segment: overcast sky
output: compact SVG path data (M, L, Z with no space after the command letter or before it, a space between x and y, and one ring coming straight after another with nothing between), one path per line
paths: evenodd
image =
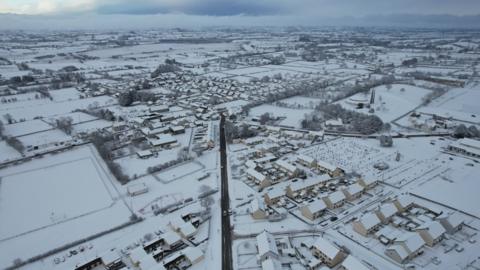
M110 25L125 25L125 19L134 26L138 24L153 25L157 23L183 26L209 24L236 25L247 24L262 25L266 23L271 25L282 24L314 24L328 18L340 18L347 17L383 16L382 21L389 16L397 14L422 15L451 15L460 16L480 14L480 0L0 0L0 13L32 15L40 15L40 17L33 17L27 19L32 27L38 27L37 22L41 25L47 18L54 18L61 21L60 25L49 25L55 27L77 23L85 25L96 23ZM0 30L25 23L24 18L8 16L0 20L0 23L6 20L11 24L0 26ZM86 16L91 21L86 21ZM472 24L471 18L468 23ZM41 17L43 21L38 21Z
M0 0L0 13L35 14L51 14L84 13L84 12L100 14L157 14L180 13L195 15L204 15L221 16L242 14L247 15L317 15L340 16L357 16L398 13L472 15L480 13L480 0L474 0Z

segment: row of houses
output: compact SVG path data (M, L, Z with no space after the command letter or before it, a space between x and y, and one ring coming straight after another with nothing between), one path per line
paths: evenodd
M431 221L423 223L411 230L407 230L402 236L398 237L396 232L391 236L390 230L381 228L389 224L397 226L395 222L397 215L404 215L409 211L413 211L417 207L426 209L427 207L419 205L410 198L406 196L402 196L391 202L385 203L373 211L365 214L357 220L353 221L352 225L354 231L365 237L373 235L384 244L391 244L385 251L386 255L398 263L404 263L421 254L423 246L427 246L432 247L439 243L444 237L446 233L453 234L460 229L464 221L460 214L456 213L449 215L444 214L440 211L432 210L434 214Z
M313 178L308 178L304 180L300 179L295 179L285 188L278 186L271 187L264 195L264 200L266 205L271 206L278 203L286 196L297 201L301 201L303 197L308 196L321 194L319 188L324 187L332 178L327 175L321 175ZM333 192L321 198L329 209L333 209L341 207L347 201L353 201L361 197L365 190L373 188L379 182L375 180L365 180L361 178L355 183ZM312 206L308 204L303 207L307 213L312 212L316 213L314 210L318 209L319 202ZM309 218L312 215L307 214ZM313 216L319 215L314 213Z

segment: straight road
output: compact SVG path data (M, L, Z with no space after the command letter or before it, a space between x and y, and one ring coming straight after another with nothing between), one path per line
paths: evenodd
M220 123L220 153L221 175L221 200L222 222L222 270L233 270L232 255L232 239L230 219L229 208L230 210L230 202L228 188L228 182L227 159L226 139L225 128L225 117L222 113Z

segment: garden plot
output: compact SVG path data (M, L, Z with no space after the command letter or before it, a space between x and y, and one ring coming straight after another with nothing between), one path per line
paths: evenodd
M64 117L68 117L72 118L72 124L74 125L85 122L93 121L99 119L91 115L81 112L73 112L64 115L52 117L47 120L51 123L55 123L56 120L61 118Z
M381 118L385 122L390 122L414 109L422 104L422 99L431 92L426 89L410 85L394 84L389 90L385 85L379 86L375 88L375 101L374 106L375 112L374 114ZM368 114L369 108L357 109L356 105L348 103L350 99L363 99L370 100L370 94L360 93L348 98L337 102L348 109Z
M194 162L190 162L186 164L171 168L156 174L155 177L160 181L164 183L167 183L189 175L199 171L205 167L202 164Z
M80 97L80 92L74 88L64 88L66 89L52 90L50 92L51 97L52 95L53 100L57 102L59 101L63 101L79 99Z
M71 151L49 156L19 165L0 170L1 183L0 188L0 218L2 222L0 228L0 268L4 267L11 263L17 257L25 259L68 243L114 227L128 221L131 213L124 203L118 200L119 195L114 188L113 177L98 156L97 152L89 145Z
M158 155L145 159L139 158L136 154L132 154L128 156L117 159L114 161L121 166L124 172L125 173L130 176L138 175L142 175L146 173L148 168L154 166L168 162L177 158L178 154L178 148L172 148L174 149L162 150Z
M299 128L301 126L301 122L304 118L305 114L309 114L314 111L310 109L294 109L279 107L272 105L265 104L267 105L262 105L251 109L249 115L258 117L265 113L269 113L274 116L284 118L277 124L281 125Z
M4 125L5 129L5 135L16 137L49 130L53 129L54 128L45 122L39 119L35 119L30 121L20 122L12 124Z

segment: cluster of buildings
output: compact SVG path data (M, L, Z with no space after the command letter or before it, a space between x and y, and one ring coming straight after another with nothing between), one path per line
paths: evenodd
M378 206L374 211L368 212L352 222L353 230L364 237L374 237L381 243L386 246L385 254L395 262L403 264L421 254L425 246L432 247L438 244L444 238L446 234L453 234L462 228L464 220L460 214L456 212L450 215L432 206L428 206L421 204L407 196L402 196Z

